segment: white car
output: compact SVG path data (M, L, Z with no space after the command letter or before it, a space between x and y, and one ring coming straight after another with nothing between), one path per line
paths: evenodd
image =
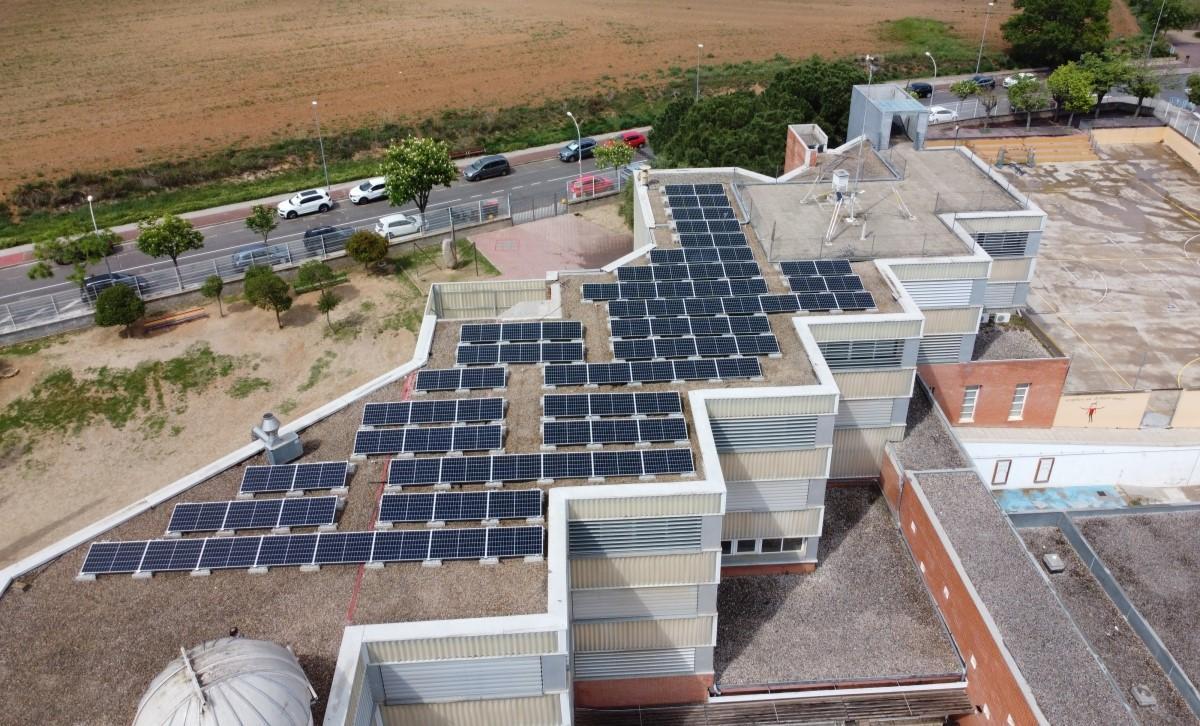
M929 111L928 124L935 124L953 121L957 121L959 117L957 112L943 106L930 106Z
M386 198L387 194L386 189L386 179L383 177L376 177L364 181L351 189L348 195L349 199L352 203L357 205Z
M1002 84L1004 88L1011 88L1021 81L1028 79L1036 79L1036 74L1025 72L1021 72L1011 76L1007 76L1003 81Z
M398 213L381 217L375 226L375 232L390 241L399 238L415 234L421 231L422 225L422 219L420 214L407 215Z
M289 199L279 203L277 207L278 216L288 219L292 219L298 216L318 212L323 213L332 208L333 203L328 193L322 189L313 189L300 192Z

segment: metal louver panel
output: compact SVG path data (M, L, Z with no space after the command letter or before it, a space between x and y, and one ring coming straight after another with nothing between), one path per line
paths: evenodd
M920 308L949 307L965 306L970 304L974 281L970 279L955 279L951 280L928 280L903 282L903 286Z
M1029 231L1009 231L1007 232L985 232L975 233L971 235L977 244L993 257L1004 257L1023 256L1028 245Z
M810 480L782 480L780 481L759 481L727 482L727 498L726 507L727 511L767 511L800 509L808 507Z
M990 283L987 288L985 295L984 302L985 307L992 308L996 308L1013 307L1017 288L1017 283L1002 284Z
M681 649L585 653L577 654L574 659L574 679L581 680L612 679L651 676L689 674L695 672L695 648L685 648Z
M835 428L868 428L886 426L890 425L895 398L882 398L880 399L867 399L842 401L839 406L839 411L835 420Z
M872 368L897 368L903 364L904 340L900 339L882 340L828 341L818 344L827 364L831 370L863 369Z
M693 617L697 615L697 586L678 587L630 588L572 591L572 620L581 620L659 617Z
M648 551L699 550L701 546L702 517L668 518L582 521L571 522L569 526L569 553L571 557Z
M359 668L364 671L363 675L364 681L358 695L358 701L355 707L353 726L371 726L375 715L376 707L372 692L369 686L365 681L366 675L365 671L367 666L360 664Z
M541 656L525 656L515 658L473 659L382 664L378 666L383 686L385 704L391 705L407 703L496 698L511 698L542 695Z
M742 451L814 448L816 443L817 417L813 416L797 417L766 417L727 419L710 419L710 424L717 451Z
M947 335L943 336L930 336L922 339L918 353L918 364L955 363L959 362L960 353L964 336L960 335Z

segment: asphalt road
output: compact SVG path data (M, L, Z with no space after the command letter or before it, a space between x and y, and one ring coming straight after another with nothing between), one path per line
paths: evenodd
M565 196L565 184L579 173L577 164L552 159L513 166L511 175L477 182L456 181L450 188L437 188L431 194L427 211L468 204L481 200L510 196L515 207L542 199L547 205L556 197L560 199ZM399 211L414 212L416 207L410 205L398 209L381 200L357 207L342 198L332 210L323 214L314 214L290 220L279 219L279 225L270 237L269 243L274 244L299 238L308 228L330 225L363 226L373 224L379 217ZM27 274L30 263L0 269L0 303L29 296L74 289L75 285L63 279L70 271L69 267L55 267L55 276L49 279L31 280ZM233 249L260 242L261 238L246 228L242 219L200 227L205 236L205 248L179 260L193 262L230 254ZM170 260L156 260L140 253L132 243L126 243L119 252L107 258L112 269L138 273L171 267ZM595 168L593 159L585 159L582 166L585 174ZM106 272L102 262L90 269L94 273ZM645 149L637 153L635 160L648 158Z

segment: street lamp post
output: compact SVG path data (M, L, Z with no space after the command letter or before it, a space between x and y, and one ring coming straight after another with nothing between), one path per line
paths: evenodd
M1158 13L1154 30L1150 38L1147 49L1146 58L1147 64L1151 58L1153 45L1160 25L1162 16L1165 9L1166 0L1163 0Z
M89 194L87 198L91 220L93 224L93 230L95 235L99 237L98 225L97 225L94 213L93 204L93 196ZM112 271L107 258L107 252L103 258L107 272L111 274Z
M697 101L700 99L700 72L701 54L704 47L703 44L698 44L696 72L695 97Z
M567 114L574 123L577 133L577 143L576 152L578 167L578 186L577 195L583 196L582 167L582 154L581 133L579 124L577 119L572 112L568 111Z
M977 56L977 62L975 72L976 76L979 74L983 49L991 10L994 6L994 1L989 1L987 7L981 40Z
M318 101L314 98L312 105L317 130L323 170L326 184L325 190L327 194L331 194L329 176L327 167L319 118Z
M934 73L934 79L936 79L938 75L938 69L937 65L936 60L932 54L928 50L923 54L930 59L933 65Z

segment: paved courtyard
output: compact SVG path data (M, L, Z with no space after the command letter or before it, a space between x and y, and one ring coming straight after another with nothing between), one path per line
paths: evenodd
M563 215L471 236L478 248L501 272L501 279L543 279L548 271L588 269L596 269L632 251L632 232L619 233L569 212Z

